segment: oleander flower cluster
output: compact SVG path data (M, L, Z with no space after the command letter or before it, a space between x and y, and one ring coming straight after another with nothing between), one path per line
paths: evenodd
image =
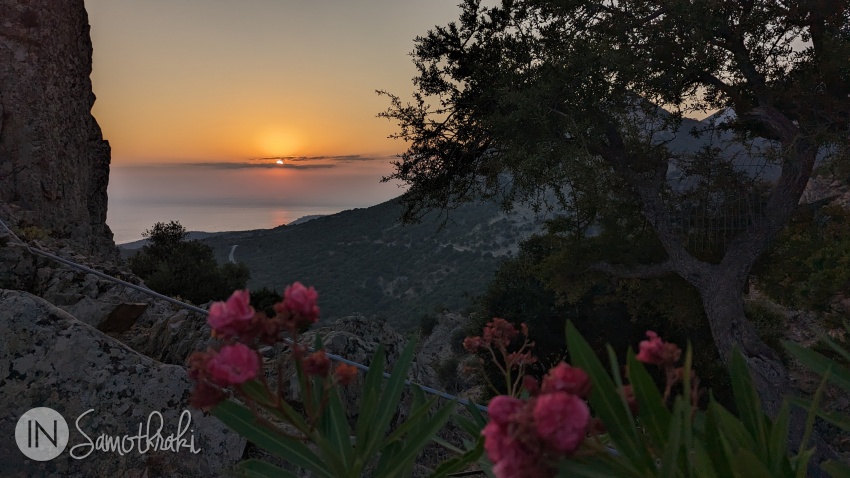
M485 441L485 449L494 466L493 470L498 478L529 477L529 478L555 476L555 466L558 461L575 453L585 439L591 425L591 416L586 400L591 390L590 379L584 371L562 362L550 370L540 383L530 378L525 380L525 387L530 396L525 400L505 395L494 397L488 406L489 422L482 431Z
M495 319L486 326L482 337L470 337L463 343L470 353L489 351L493 361L506 376L509 391L512 382L519 383L521 377L522 390L494 397L488 407L489 421L482 431L487 456L493 464L493 471L497 478L543 478L556 476L558 464L575 456L609 452L597 438L605 431L601 421L592 417L587 401L592 391L592 382L585 370L562 362L551 368L541 381L530 376L510 377L510 371L534 361L528 349L533 345L527 340L528 332L524 323L520 332L503 319ZM675 385L681 381L683 368L677 365L683 353L678 346L664 341L654 331L647 331L647 340L641 341L636 359L646 364L661 367L667 382L664 397L665 402ZM637 404L632 386L626 384L619 390L634 415L638 413ZM698 397L698 381L692 371L692 383L691 398L695 408ZM527 337L517 352L508 352L508 347L521 335Z
M292 358L308 376L328 377L333 369L325 350L311 351L298 341L299 332L318 321L320 310L317 304L318 294L314 288L296 282L285 288L282 301L273 306L274 316L269 318L265 313L255 311L250 304L249 290L237 290L225 301L213 303L210 308L207 321L212 330L212 335L221 341L221 347L193 353L188 360L190 376L196 383L190 402L192 406L207 410L224 400L230 393L240 394L242 385L254 379L266 384L262 371L262 360L256 348L260 345L272 345L285 341L290 344ZM355 367L340 363L333 371L332 384L348 385L358 373Z
M472 370L480 369L483 364L483 360L480 355L487 356L505 378L508 396L518 396L521 391L526 369L530 365L537 363L537 359L532 355L531 350L535 344L529 338L527 325L523 322L518 331L513 324L502 318L494 318L485 325L482 336L467 337L463 343L464 349L471 354L479 354L475 366L468 367ZM498 393L496 388L491 382L490 387ZM486 374L482 373L481 378L487 379ZM518 346L511 347L515 342L519 342Z

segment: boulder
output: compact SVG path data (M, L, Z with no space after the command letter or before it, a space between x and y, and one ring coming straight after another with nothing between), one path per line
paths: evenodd
M69 477L111 476L180 477L217 476L227 473L243 454L246 442L213 417L189 408L188 401L191 385L184 367L159 363L140 354L42 299L22 291L0 290L0 333L5 338L0 344L0 409L5 410L0 420L0 429L5 430L0 448L0 477L46 476ZM136 448L122 456L116 452L94 451L84 459L76 459L69 454L72 447L80 444L76 457L87 451L85 433L93 442L100 436L135 436L155 411L163 416L163 437L178 433L179 418L185 409L191 413L191 431L183 437L194 439L194 449L148 451L143 454ZM53 460L40 462L28 459L18 448L12 433L19 418L28 410L37 407L49 407L60 413L68 423L71 435L66 449ZM75 422L80 416L79 430ZM159 423L154 416L154 428Z

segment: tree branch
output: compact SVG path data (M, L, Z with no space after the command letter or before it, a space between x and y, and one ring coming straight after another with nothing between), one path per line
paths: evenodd
M646 279L657 278L676 273L671 262L669 260L662 263L650 264L641 264L633 266L618 265L605 262L599 262L590 265L587 270L605 272L616 277L630 279Z

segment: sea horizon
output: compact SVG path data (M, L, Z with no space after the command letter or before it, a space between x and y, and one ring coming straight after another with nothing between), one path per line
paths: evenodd
M289 224L304 216L333 214L360 206L341 205L303 206L271 205L262 203L225 205L219 204L136 202L110 202L106 221L113 233L115 244L124 244L143 239L142 233L158 222L178 221L189 231L218 232L269 229L282 225Z

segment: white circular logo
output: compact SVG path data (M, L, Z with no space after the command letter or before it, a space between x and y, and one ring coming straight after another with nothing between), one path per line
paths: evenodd
M43 407L38 407L25 412L18 421L15 430L15 437L17 445L23 454L34 461L48 461L60 455L67 445L69 438L69 428L63 416L51 408Z

